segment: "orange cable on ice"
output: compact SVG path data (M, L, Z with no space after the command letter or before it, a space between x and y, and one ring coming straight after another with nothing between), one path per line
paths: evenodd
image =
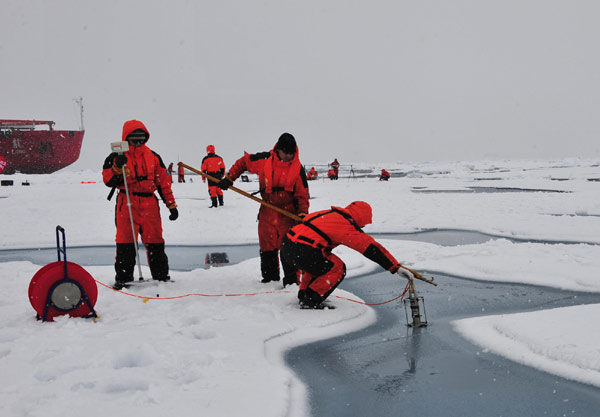
M403 299L410 286L410 281L409 281L406 286L403 292L398 296L392 299L383 302L375 303L368 303L336 295L335 297L339 299L341 299L359 304L370 306L377 306L386 304L395 301L399 299Z
M171 300L185 298L193 296L204 297L235 297L250 296L276 294L288 294L294 292L289 290L284 290L268 291L252 293L241 293L219 294L190 293L182 295L167 297L153 297L143 296L116 289L104 283L94 279L95 282L100 285L119 293L144 300L144 302L151 300ZM336 298L368 306L377 306L389 303L403 298L408 290L410 282L409 282L401 295L387 301L376 303L369 303L340 296L335 296Z
M265 294L286 293L291 293L291 291L284 290L278 291L270 291L251 293L242 293L220 294L213 294L191 293L186 294L177 296L167 297L154 297L142 296L135 294L130 293L120 290L118 290L108 285L97 280L94 281L99 284L116 292L133 297L142 299L147 300L168 300L179 299L193 296L206 297L229 297L252 296L261 295Z

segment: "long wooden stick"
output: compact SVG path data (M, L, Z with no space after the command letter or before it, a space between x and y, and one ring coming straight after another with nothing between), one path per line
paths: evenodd
M434 282L434 278L433 277L430 279L425 277L416 271L400 264L400 268L404 269L412 273L415 278L433 285L437 287L437 283ZM399 275L403 275L399 272L398 273Z
M240 194L257 202L299 222L303 220L298 216L267 202L244 191L231 185L228 189L229 189ZM215 183L219 183L219 180L182 162L179 162L178 165L198 174Z

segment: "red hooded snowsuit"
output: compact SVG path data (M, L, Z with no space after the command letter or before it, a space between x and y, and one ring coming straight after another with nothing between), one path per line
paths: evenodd
M304 272L300 287L299 295L300 301L315 306L325 300L344 278L346 272L345 265L342 260L330 252L339 245L345 245L357 251L391 272L395 273L398 269L399 263L385 248L369 235L362 231L362 227L372 222L372 211L370 205L361 201L356 201L344 208L331 206L331 210L325 210L312 213L306 216L301 224L294 226L287 234L282 244L281 251L282 258L291 263L298 269Z
M297 146L293 159L287 162L280 161L275 149L276 145L271 151L253 154L245 153L243 157L237 160L229 170L228 177L233 181L246 171L253 173L258 175L261 196L263 200L278 207L294 214L307 213L309 206L308 185L305 171L299 160ZM258 217L258 225L259 243L261 258L261 271L264 282L279 280L279 259L278 252L285 234L296 222L292 219L261 204ZM287 264L282 262L285 278L290 282L295 282L296 271Z
M144 144L140 146L131 146L125 154L127 161L125 166L127 184L130 196L132 213L136 236L139 233L147 250L152 276L157 279L165 278L168 273L168 262L164 253L164 242L158 200L154 192L158 192L165 204L170 209L177 207L171 188L171 177L168 173L161 157ZM119 192L117 196L115 212L117 253L117 277L125 281L132 277L135 260L135 248L123 179L122 170L114 165L117 153L111 153L105 160L103 168L103 181L107 186L119 188ZM122 140L126 141L127 136L135 130L140 129L144 131L149 139L149 132L142 122L135 120L126 121L123 127Z
M212 145L207 145L207 155L203 158L201 166L201 171L219 180L224 176L226 167L224 161L219 155L215 154L215 147ZM222 199L223 191L219 188L217 184L209 180L208 183L209 194L211 199L219 197L220 203L222 206ZM205 181L204 176L202 181Z
M183 166L179 166L178 169L178 182L181 183L185 183L184 167Z
M338 177L338 175L340 163L337 161L337 157L330 165L334 172L335 178L336 180Z
M382 168L381 173L379 179L381 181L388 181L391 175L390 174L387 170L383 169Z

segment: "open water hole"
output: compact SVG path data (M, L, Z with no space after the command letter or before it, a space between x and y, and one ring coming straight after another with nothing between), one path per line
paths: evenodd
M476 281L434 273L426 273L435 275L438 288L416 280L417 294L424 297L428 327L408 328L404 303L397 302L374 307L377 314L377 323L360 331L292 349L286 355L287 362L309 389L311 416L420 416L424 417L479 416L523 417L528 416L600 416L600 391L595 387L564 379L486 352L466 340L452 329L452 320L483 315L511 313L600 302L600 294L580 293L526 285ZM367 302L381 302L392 298L402 291L404 283L385 271L347 279L342 282L341 287L359 296ZM491 236L455 231L436 231L404 237L409 239L430 241L447 245L453 244L480 243L490 240ZM591 322L596 319L589 317L580 317Z
M512 417L535 416L600 416L600 392L597 388L551 375L486 352L467 341L454 331L450 323L455 319L490 314L500 314L600 302L600 295L565 291L522 285L475 281L433 273L439 287L416 281L418 294L424 297L429 326L415 329L407 327L405 308L401 301L375 307L377 320L375 324L357 332L295 348L286 353L286 361L309 389L311 414L315 416L405 416L418 415L422 417L451 416L495 416ZM170 246L166 249L172 270L189 270L210 266L205 261L210 254L226 254L230 264L258 256L258 245L235 245L231 246ZM356 294L368 302L384 301L401 293L404 283L396 277L384 272L344 279L340 287ZM418 233L374 235L379 238L427 241L443 245L483 243L496 237L475 232L450 230L431 230ZM67 247L68 259L81 265L109 265L114 263L115 246L99 247ZM58 260L56 248L7 250L0 251L0 262L27 261L42 265ZM143 249L140 256L144 264Z
M456 319L489 314L500 314L600 302L600 296L521 285L481 282L435 274L439 287L416 281L417 291L424 299L429 326L415 329L407 327L404 304L400 301L376 307L377 323L354 333L295 348L286 354L286 361L309 388L311 415L316 416L497 416L512 417L535 416L583 416L592 417L600 415L600 389L560 378L483 351L463 338L453 330L450 322ZM394 275L384 272L345 280L340 286L369 302L384 301L401 292L403 285ZM585 321L593 318L581 317Z

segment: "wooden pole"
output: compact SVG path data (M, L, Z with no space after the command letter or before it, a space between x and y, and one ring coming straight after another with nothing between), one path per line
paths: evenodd
M434 282L434 278L429 279L425 277L416 271L400 264L400 268L404 269L410 272L415 278L428 283L432 285L437 286L437 283ZM399 275L402 275L402 272L398 272Z

